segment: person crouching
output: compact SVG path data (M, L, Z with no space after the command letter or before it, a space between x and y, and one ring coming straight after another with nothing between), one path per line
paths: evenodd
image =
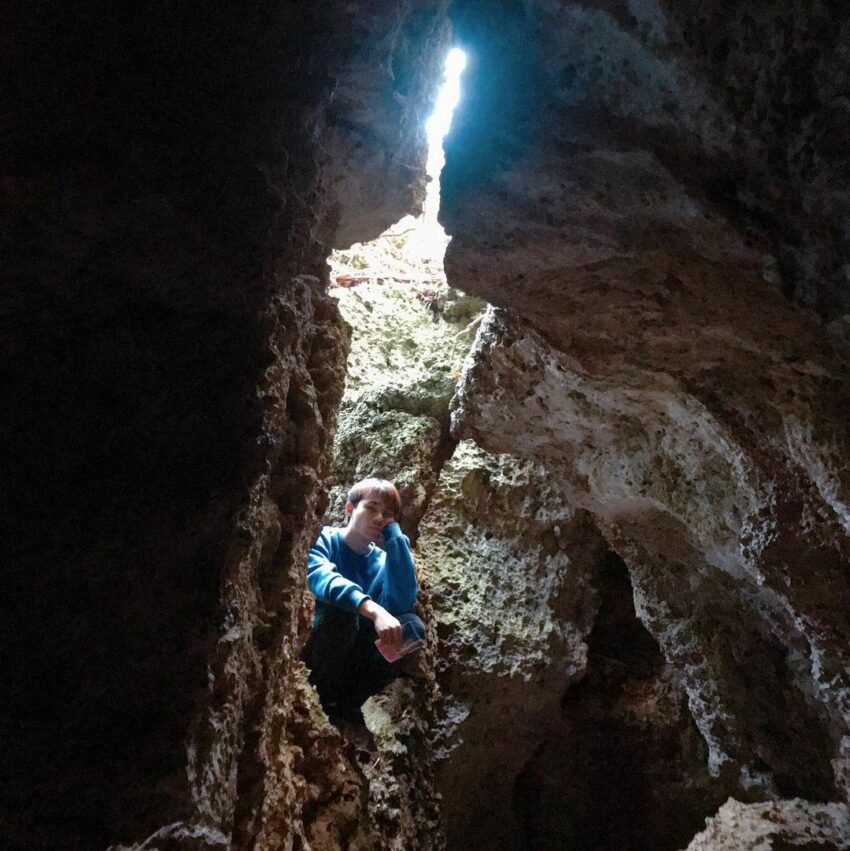
M418 648L424 642L425 626L414 611L418 590L416 572L409 541L396 521L401 505L400 495L392 483L384 479L368 478L355 484L348 493L345 509L348 521L344 528L324 527L310 550L307 571L308 589L315 595L316 603L311 634L300 656L310 670L310 681L317 690L323 707L331 720L359 718L361 704L401 672L400 655Z

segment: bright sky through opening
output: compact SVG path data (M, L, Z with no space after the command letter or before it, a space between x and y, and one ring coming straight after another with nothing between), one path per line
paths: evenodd
M426 123L426 127L429 149L427 171L432 180L436 181L444 164L443 140L450 128L454 110L460 100L460 78L467 61L465 53L460 48L453 48L446 57L444 68L444 83L439 92L433 113Z
M437 220L440 203L440 174L445 163L443 141L450 128L454 110L460 100L460 79L467 62L465 53L458 48L453 48L448 54L444 64L443 84L438 93L434 111L426 123L428 150L426 169L429 179L422 218L415 223L416 231L408 246L408 253L423 260L442 260L448 241L444 231Z
M434 110L425 125L428 147L426 169L429 179L422 213L419 217L405 216L376 240L377 245L383 237L395 240L393 251L404 257L406 262L417 270L413 274L430 279L443 274L443 260L449 240L438 220L440 201L440 174L445 163L443 143L451 125L453 112L460 99L460 79L467 62L466 54L460 48L452 48L444 60L443 81L436 98Z

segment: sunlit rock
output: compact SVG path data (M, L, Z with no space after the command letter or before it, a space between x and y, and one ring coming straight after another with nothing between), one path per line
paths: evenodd
M817 804L798 799L776 801L758 804L745 804L730 798L709 821L706 829L695 837L686 851L757 851L770 848L794 848L799 847L833 849L846 849L850 847L850 812L845 804Z

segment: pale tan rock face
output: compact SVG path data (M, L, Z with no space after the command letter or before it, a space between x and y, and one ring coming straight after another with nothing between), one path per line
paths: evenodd
M376 474L394 481L402 496L401 526L415 543L419 534L421 516L434 494L440 467L454 448L449 435L449 404L483 307L477 300L463 299L440 282L420 292L388 274L384 279L331 289L352 336L345 391L339 411L339 426L335 436L328 521L338 525L343 520L346 490L357 480ZM362 786L365 803L358 832L350 838L351 847L398 849L443 847L445 839L434 782L432 731L438 715L433 668L439 652L436 634L437 621L430 599L432 580L420 546L413 547L421 585L417 610L427 626L428 646L412 659L418 674L411 679L398 680L365 703L362 713L377 745L369 760L362 765ZM378 243L367 250L381 252Z
M686 851L765 851L769 849L802 847L832 849L850 849L850 812L845 804L815 804L798 799L784 800L758 804L745 804L730 798L720 809L715 817L708 819L706 829L695 837Z
M679 848L725 796L721 785L709 778L705 750L675 670L664 662L660 648L638 620L625 565L607 550L587 511L575 508L569 485L544 464L505 454L491 455L467 440L460 443L441 471L439 484L420 527L419 559L429 585L439 641L438 683L443 695L437 728L437 784L450 848Z
M435 484L441 459L452 449L447 445L449 404L457 385L462 363L475 336L476 327L484 306L475 299L463 300L443 284L418 292L407 283L388 279L332 289L331 294L339 300L341 314L351 329L352 344L349 357L345 391L339 413L339 426L334 445L333 484L330 495L329 520L337 524L343 521L346 490L356 481L374 475L392 479L402 495L402 522L415 531Z
M437 778L450 847L511 847L521 842L521 832L512 808L514 782L560 713L560 700L568 685L583 675L586 664L586 638L598 604L590 579L602 560L603 544L584 513L575 511L556 482L550 483L544 467L506 455L491 456L468 441L461 443L441 471L439 485L420 526L420 561L429 586L439 640L440 684L445 696L438 742L441 755Z
M839 536L812 482L802 476L789 487L787 469L773 470L759 454L759 464L721 421L684 394L622 386L587 374L574 358L555 349L528 328L493 311L482 326L477 349L467 364L454 414L457 433L471 437L493 451L513 450L540 461L565 488L572 502L593 512L612 545L630 565L639 614L683 678L695 719L710 748L709 765L714 775L736 775L744 788L785 789L829 799L841 784L841 741L848 727L846 695L839 673L846 665L846 643L841 638L847 607L840 562L830 561L822 540L831 533ZM782 528L778 506L784 484L796 499L809 499L809 515L827 518L821 526ZM804 567L815 559L821 572L814 578ZM794 535L798 540L783 553L782 540Z

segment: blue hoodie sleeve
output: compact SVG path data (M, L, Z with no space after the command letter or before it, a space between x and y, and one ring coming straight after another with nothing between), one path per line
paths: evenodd
M418 589L415 565L410 549L409 539L402 533L398 523L392 522L383 529L384 545L383 549L386 553L386 561L383 585L380 602L382 606L395 615L407 613L414 610Z
M332 560L333 556L332 552L331 537L335 532L327 526L321 533L309 552L307 572L307 583L309 589L319 601L355 613L363 600L370 599L360 586L341 575L336 564Z

